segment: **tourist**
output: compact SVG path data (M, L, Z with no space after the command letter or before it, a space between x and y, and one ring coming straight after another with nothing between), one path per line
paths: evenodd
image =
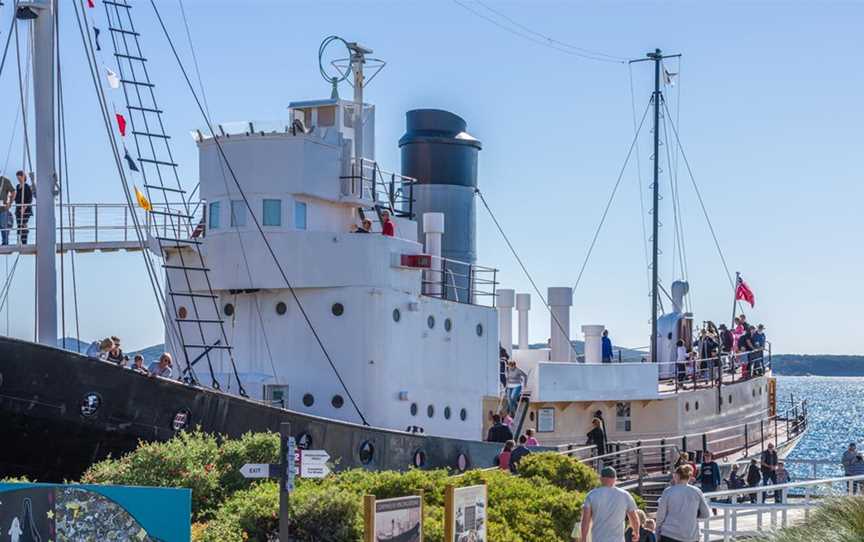
M756 328L755 333L753 333L753 340L754 346L758 349L764 349L766 342L765 329L762 323L757 325Z
M511 415L515 414L517 409L518 404L521 397L523 387L527 382L527 377L526 373L517 367L515 361L511 359L507 362L506 381L506 388L508 403L508 410Z
M112 338L106 338L99 341L93 341L86 352L86 356L92 359L96 359L104 361L107 359L108 353L113 347L114 344Z
M687 363L689 359L689 355L685 346L684 345L684 341L679 339L676 344L676 363L678 382L682 382L686 380L687 372Z
M165 378L172 378L172 358L169 353L165 352L160 357L158 361L152 362L148 368L148 370L151 376L157 376Z
M492 418L493 424L488 431L486 440L489 442L494 442L503 443L513 439L513 434L509 427L508 427L502 423L501 416L497 414L493 414Z
M532 428L528 428L526 431L526 446L530 447L534 447L539 446L539 443L535 436L535 430Z
M721 482L721 477L719 465L713 459L713 454L706 450L703 454L703 460L699 472L699 476L700 486L703 493L713 492L717 490Z
M614 355L613 350L613 345L611 340L608 336L608 330L604 330L602 333L602 363L612 363Z
M860 453L855 456L855 458L849 467L849 472L848 476L864 476L864 458ZM864 480L858 480L853 482L852 493L856 495L861 493L862 485L864 485Z
M673 484L664 490L660 498L656 515L657 531L660 536L660 542L699 542L699 532L698 519L709 518L710 512L702 491L688 483L693 473L689 465L683 465L676 469L673 475Z
M16 174L18 182L18 186L15 193L16 212L16 216L19 244L27 244L29 230L27 225L33 211L32 207L35 196L35 192L28 182L24 171L19 170Z
M785 468L785 463L781 461L778 464L777 468L775 472L776 482L779 485L790 483L792 481L791 477L788 472ZM783 501L782 494L784 493L780 490L775 490L774 495L776 503L782 503Z
M639 518L640 524L640 528L638 537L634 537L632 527L628 527L624 536L624 542L629 542L633 540L638 540L638 542L656 542L656 538L653 532L653 529L648 529L648 522L653 520L648 520L646 513L642 510L637 510L636 513Z
M144 365L144 357L140 354L136 354L133 360L133 364L130 369L140 374L146 375L150 374L148 370Z
M514 419L505 408L499 414L501 418L503 424L509 428L512 432L514 428Z
M575 528L571 534L573 540L587 541L590 532L592 542L621 542L624 538L625 531L624 526L625 520L629 520L631 531L631 542L638 542L641 524L637 511L636 503L630 493L615 486L617 479L617 474L614 468L608 466L601 469L601 486L590 491L585 498L582 509L581 526L579 533Z
M499 343L499 378L502 390L506 390L506 375L507 365L510 358L509 354L505 348Z
M111 336L112 346L109 350L106 357L106 361L114 363L121 367L125 367L128 362L128 356L125 355L120 347L120 339L115 336Z
M686 465L690 466L691 470L695 475L696 471L696 467L695 463L691 461L689 452L684 451L680 453L674 465L676 469L681 466Z
M648 518L645 523L644 527L649 533L653 536L645 542L656 542L656 521L652 518ZM629 541L624 541L627 542Z
M594 414L594 418L596 418L600 420L602 429L605 436L607 434L607 430L602 410L596 410Z
M596 455L600 456L606 454L606 434L602 427L602 421L598 418L592 418L592 427L587 434L587 445L592 445L596 447Z
M363 218L360 226L355 226L353 232L354 233L363 234L367 234L371 233L372 224L371 220L367 218Z
M13 224L12 212L11 211L12 205L15 195L15 187L8 178L4 176L0 176L0 236L2 236L2 245L9 245L9 232Z
M745 487L745 483L742 477L739 473L739 467L737 463L733 463L731 467L729 477L726 481L726 485L728 490L740 489ZM735 500L736 503L741 501L741 497L739 495ZM731 498L725 502L732 502Z
M842 455L841 461L844 471L844 476L850 476L849 472L849 468L854 461L857 455L858 455L856 443L851 441L846 451Z
M505 442L503 448L496 457L495 460L496 465L502 470L507 471L511 469L511 465L512 452L515 446L515 442L511 439Z
M510 457L510 470L512 474L517 474L519 462L527 455L531 453L527 446L527 437L524 435L520 435L518 445L514 448L512 450Z
M719 328L720 334L720 342L721 352L725 353L729 353L733 351L733 337L731 332L727 328L724 324L720 324Z
M761 453L761 464L760 468L762 476L762 481L765 486L778 483L777 482L776 472L778 467L779 459L773 443L769 442L766 449ZM765 496L763 496L763 501L766 501Z
M395 227L388 210L385 210L381 212L382 235L393 237L395 236Z
M747 486L751 488L755 488L759 486L761 481L760 469L755 458L750 461L747 472ZM757 503L757 492L755 492L749 493L749 498L751 503Z

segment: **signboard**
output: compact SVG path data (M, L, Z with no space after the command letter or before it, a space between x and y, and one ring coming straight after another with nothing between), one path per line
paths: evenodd
M282 480L284 492L293 492L295 488L295 475L297 456L296 444L293 436L283 436L282 449L284 454L282 468L284 470Z
M0 539L14 542L64 540L114 540L178 542L188 542L191 537L191 490L170 488L65 484L4 484L0 485Z
M241 475L245 478L250 479L263 478L278 477L278 473L279 465L263 464L245 464L240 470Z
M554 432L555 428L554 418L555 418L555 408L539 408L537 411L537 432Z
M376 500L375 496L367 495L364 499L364 542L422 542L423 538L422 522L423 518L423 495L402 497L380 500Z
M485 484L459 488L447 487L445 495L445 542L487 542L487 489Z

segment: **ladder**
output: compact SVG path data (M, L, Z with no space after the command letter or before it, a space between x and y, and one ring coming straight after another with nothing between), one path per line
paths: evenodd
M238 375L218 303L218 297L213 291L210 277L201 252L201 224L195 223L186 192L183 188L162 117L163 113L156 100L155 85L150 78L145 57L132 18L132 7L127 0L104 0L104 4L126 110L132 148L126 148L138 166L146 196L161 220L158 225L149 227L148 236L158 244L165 272L165 296L166 324L173 325L181 345L185 365L184 380L198 384L193 366L204 358L207 362L213 389L221 388L213 368L213 358L218 350L227 355L237 382L239 395L247 396Z

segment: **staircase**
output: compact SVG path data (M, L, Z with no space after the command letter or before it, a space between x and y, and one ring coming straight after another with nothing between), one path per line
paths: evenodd
M151 241L156 243L165 269L165 305L167 324L173 326L181 347L185 367L183 374L187 382L198 383L194 367L202 358L207 361L213 389L221 387L213 369L213 361L216 351L223 351L230 360L240 395L246 396L235 367L232 352L218 305L218 296L214 294L201 251L201 226L194 218L173 155L162 117L163 111L157 103L154 84L150 79L147 64L132 17L132 7L127 0L103 0L126 109L124 116L130 128L131 137L124 137L123 142L131 159L129 169L141 176L143 191L153 208L149 213L159 217L158 226L151 220L147 233ZM133 140L127 147L127 139Z

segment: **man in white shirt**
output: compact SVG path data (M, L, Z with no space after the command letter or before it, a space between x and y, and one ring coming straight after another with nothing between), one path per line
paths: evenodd
M665 489L660 498L656 516L657 530L659 537L659 542L698 542L700 538L698 519L704 519L710 516L710 510L700 489L688 483L693 473L691 465L682 465L677 468L673 477L673 485Z
M580 538L577 538L576 529L571 535L574 541L579 540L586 541L590 530L592 542L621 542L625 535L624 521L628 518L633 535L632 542L638 542L640 530L640 521L636 512L637 508L633 497L626 491L616 487L617 474L614 468L606 466L601 471L601 486L590 491L584 501L582 512Z

